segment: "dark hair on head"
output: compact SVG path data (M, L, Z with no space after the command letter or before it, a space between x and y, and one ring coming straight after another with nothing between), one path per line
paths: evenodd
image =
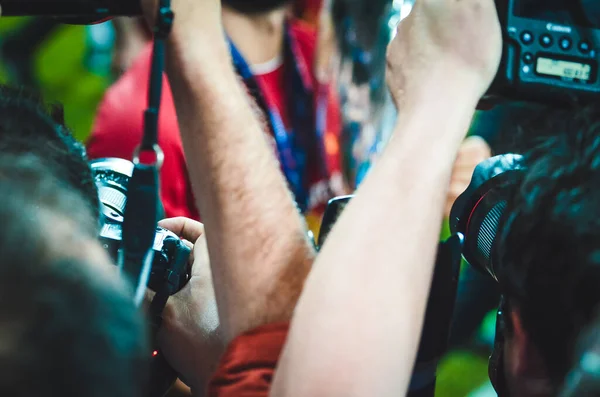
M584 330L576 345L576 352L573 357L575 364L567 376L561 391L558 397L572 397L593 396L600 395L600 312L597 311L592 324Z
M3 178L2 172L11 168L7 165L12 159L0 158L0 223L3 229L0 238L0 327L2 334L0 341L0 395L18 397L32 396L65 397L141 397L146 378L147 351L144 322L134 304L130 293L118 279L110 277L110 268L102 269L103 262L91 256L83 245L96 244L91 226L91 216L80 196L64 188L35 158L18 157L24 178ZM82 222L87 217L87 227L81 228Z
M527 169L523 180L509 207L508 216L497 247L501 266L500 281L512 307L518 308L524 328L540 352L552 379L559 385L570 367L575 341L579 333L592 319L595 308L600 300L600 107L595 105L578 112L558 111L548 114L539 129L528 133L534 145L524 152Z
M38 156L31 154L23 154L19 155L7 154L0 157L0 194L13 194L17 196L30 197L23 204L25 210L27 205L32 206L30 210L22 212L21 216L27 219L35 218L31 221L39 221L35 219L43 216L46 220L50 217L59 218L77 225L81 234L86 238L97 238L97 225L96 220L85 200L69 183L55 175L52 169L48 169L45 161Z
M0 86L0 153L20 155L25 154L33 154L42 159L48 169L52 171L58 179L69 184L71 188L80 193L86 201L87 206L93 211L94 216L98 219L100 206L97 191L92 172L89 166L84 146L74 138L65 125L63 108L58 104L46 105L39 96L23 89L12 88L5 86Z

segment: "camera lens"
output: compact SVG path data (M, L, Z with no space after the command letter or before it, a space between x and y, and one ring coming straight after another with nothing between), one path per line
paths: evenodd
M106 221L111 222L122 223L127 199L127 186L130 178L133 173L134 164L126 160L114 158L97 160L90 163L98 190L100 201L102 206L101 211Z

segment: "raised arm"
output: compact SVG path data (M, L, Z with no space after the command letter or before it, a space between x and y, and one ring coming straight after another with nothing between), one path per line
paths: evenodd
M329 236L307 281L293 320L289 337L277 370L271 396L300 397L405 396L409 383L420 335L452 168L459 147L466 133L478 101L495 75L501 53L501 35L493 0L418 0L409 18L402 22L389 53L389 84L401 114L394 137Z
M224 336L228 340L247 330L266 323L288 321L314 257L314 252L306 237L305 226L281 172L272 147L246 94L233 69L221 22L221 9L219 0L174 0L175 21L168 48L168 75L173 93L190 175L197 204L205 224L221 324Z

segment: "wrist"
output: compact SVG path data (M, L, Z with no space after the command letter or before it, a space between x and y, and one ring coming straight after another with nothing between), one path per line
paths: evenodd
M237 76L233 67L228 45L222 36L208 44L204 40L200 43L190 45L184 40L176 38L171 39L167 48L166 73L177 105L178 100L186 103L185 108L193 104L208 100L217 92L224 95L223 90L230 93L239 90Z
M474 109L487 88L481 88L486 85L482 78L475 73L471 73L458 67L444 64L440 62L436 67L430 69L426 79L413 82L409 77L392 93L395 103L400 112L409 110L416 106L426 105L432 105L436 106L442 104L461 107L461 106Z
M453 163L460 146L467 134L479 99L478 90L466 84L459 84L455 81L441 81L420 91L419 95L407 95L403 97L399 107L399 115L396 127L396 132L390 142L390 146L395 146L402 150L408 148L422 148L416 155L426 157L430 155L437 157L439 161L446 160Z
M200 74L214 70L220 70L225 65L231 68L231 58L228 44L223 31L218 29L211 31L203 29L178 29L174 29L168 39L167 46L167 70L172 71L176 74L187 74L189 73Z

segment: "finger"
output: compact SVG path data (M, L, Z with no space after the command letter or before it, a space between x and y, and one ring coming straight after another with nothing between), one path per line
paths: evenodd
M459 150L459 153L468 152L485 153L490 151L490 147L486 140L479 136L473 135L475 136L470 136L465 139L462 144Z
M195 244L191 242L184 238L181 240L188 248L193 249L194 245Z
M190 253L189 260L188 259L189 264L193 264L195 259L194 252L194 244L185 239L182 239L182 242L190 249Z
M469 185L471 181L470 180L466 180L462 179L464 180L454 180L449 184L451 192L453 188L454 189L459 189L466 190L466 189Z
M159 226L171 231L176 234L180 237L191 242L196 242L200 236L204 233L204 225L201 223L188 218L179 217L177 218L172 218L163 220L159 222Z
M488 151L479 150L478 152L471 151L459 154L456 159L454 165L454 169L458 169L462 168L467 167L475 168L477 165L491 157L491 153Z
M144 312L147 313L148 313L150 306L150 305L156 294L155 292L149 289L146 289L145 296L142 307Z
M454 165L453 171L453 175L469 174L469 176L471 176L478 164L479 164L486 159L482 159L483 160L479 161L481 159L474 159L476 160L470 161L460 162Z

